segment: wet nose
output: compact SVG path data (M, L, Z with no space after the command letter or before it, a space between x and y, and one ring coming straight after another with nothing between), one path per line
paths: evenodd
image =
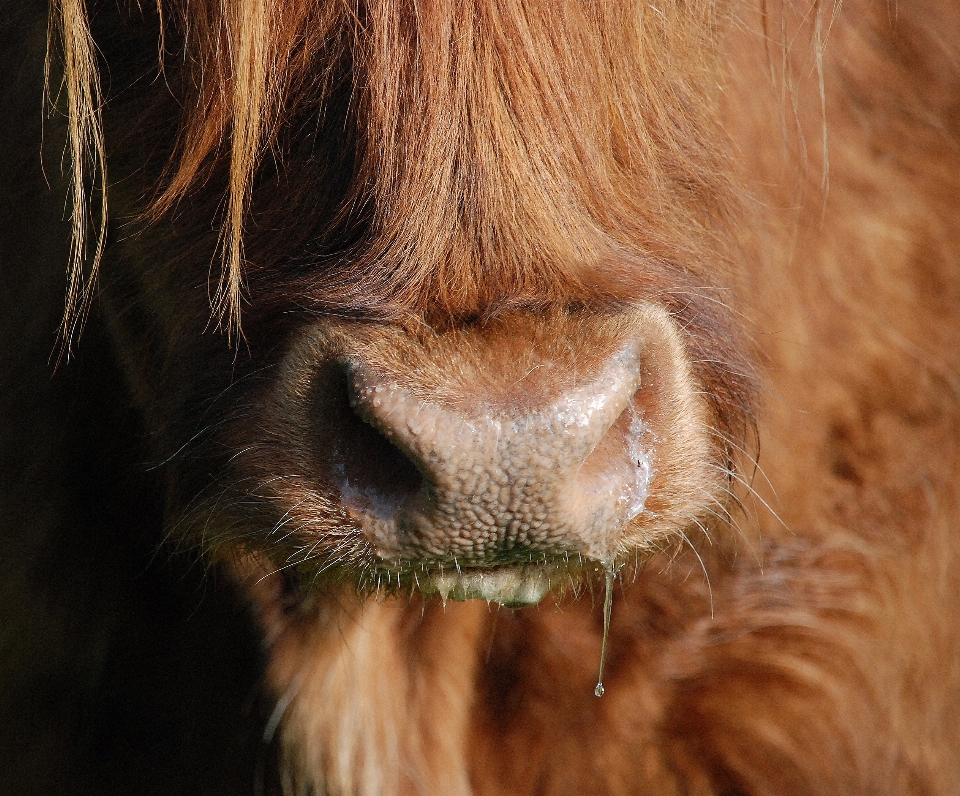
M529 604L598 563L611 567L642 551L660 551L684 534L686 527L727 506L728 473L706 388L695 378L680 327L667 311L654 304L606 311L513 311L482 321L434 326L323 318L298 331L267 388L268 420L248 454L265 475L255 494L275 529L267 534L268 554L315 580L328 571L377 588L416 589L457 598L481 597L508 604Z
M368 469L354 467L341 483L342 501L385 559L436 559L483 565L527 561L574 554L601 560L609 554L609 540L643 509L651 476L651 461L645 447L643 418L633 399L640 386L641 363L638 344L626 343L607 356L590 373L562 389L542 391L532 399L523 381L488 397L477 391L471 401L445 403L406 384L356 355L345 362L348 401L353 413L391 448L393 466Z

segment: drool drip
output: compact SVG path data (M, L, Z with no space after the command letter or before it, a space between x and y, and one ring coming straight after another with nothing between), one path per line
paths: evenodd
M616 571L612 561L607 561L603 563L605 575L605 588L603 634L598 677L598 682L594 691L595 697L601 697L604 693L603 678L606 659L613 599L613 589Z

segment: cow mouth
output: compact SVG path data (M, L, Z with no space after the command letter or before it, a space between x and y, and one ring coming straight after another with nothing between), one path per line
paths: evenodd
M361 589L372 588L376 593L420 594L426 597L438 596L443 602L454 601L480 600L510 608L536 605L552 593L558 596L570 588L577 594L582 586L607 570L620 568L614 559L602 561L570 553L536 556L530 560L513 557L466 560L401 561L370 571L372 576Z
M487 568L473 567L436 571L417 578L418 589L425 595L438 594L442 600L460 601L478 599L508 607L519 607L538 604L556 584L561 571L558 566L549 564L519 564L496 566Z

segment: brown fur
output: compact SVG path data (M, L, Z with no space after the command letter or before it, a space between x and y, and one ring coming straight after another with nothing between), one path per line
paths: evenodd
M960 543L959 539L960 165L960 12L949 1L921 0L908 4L789 2L471 2L271 3L237 0L163 5L162 22L183 32L180 138L158 184L132 202L148 236L191 202L222 223L215 242L225 262L215 308L247 334L255 358L284 313L351 317L390 351L389 329L442 340L406 366L411 384L436 367L453 369L476 388L472 359L448 341L514 314L591 318L649 302L665 307L683 338L684 379L706 397L703 414L684 410L682 422L708 424L715 436L686 492L707 494L631 561L616 588L606 697L592 696L602 632L593 580L551 604L515 611L386 594L359 600L354 586L366 563L326 495L296 482L298 455L282 400L252 436L246 414L236 414L225 438L237 461L200 496L190 495L175 534L204 546L245 585L270 647L266 681L277 699L289 791L392 796L396 794L951 794L960 788ZM315 523L337 577L291 599L276 572L294 557L261 530L287 521L293 506ZM102 145L89 115L98 95L78 31L77 2L61 2L70 97L74 161ZM330 164L302 157L296 146L305 125L340 108L352 161L333 199L322 192ZM150 393L150 368L131 359L127 369L148 415L163 416L163 392ZM246 395L254 408L278 395L267 381ZM158 324L179 340L178 308ZM671 453L659 473L680 472L684 453ZM283 383L295 403L305 386L292 377ZM263 524L252 534L244 523L252 511ZM74 170L75 196L81 196L85 172ZM156 355L167 369L177 348Z

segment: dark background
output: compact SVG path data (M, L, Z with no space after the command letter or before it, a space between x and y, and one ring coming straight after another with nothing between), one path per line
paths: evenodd
M73 359L56 367L54 352L66 281L69 235L66 182L65 123L61 113L51 117L42 104L47 28L47 3L31 0L0 0L0 399L0 794L125 794L253 794L269 789L260 772L273 770L274 750L259 740L268 708L259 698L260 654L250 621L225 582L190 558L162 547L160 488L142 453L144 435L98 319L96 302ZM52 92L60 86L55 64Z

